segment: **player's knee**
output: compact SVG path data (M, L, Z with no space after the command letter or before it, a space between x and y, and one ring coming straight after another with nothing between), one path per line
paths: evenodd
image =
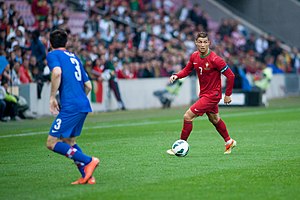
M73 146L77 143L76 142L71 140L65 143L70 144L68 145Z
M46 146L49 150L53 150L56 143L56 141L52 140L53 139L48 138L46 144Z
M218 121L217 119L209 119L210 122L215 125L219 122Z
M47 141L46 143L46 147L50 150L53 150L53 145L50 145L52 144Z
M216 117L212 117L208 119L210 120L209 121L214 125L215 125L219 122L220 118Z
M61 140L65 143L66 143L71 146L74 146L76 143L75 137L71 137L73 138L65 138Z
M191 121L195 118L187 112L184 114L184 120L189 121Z

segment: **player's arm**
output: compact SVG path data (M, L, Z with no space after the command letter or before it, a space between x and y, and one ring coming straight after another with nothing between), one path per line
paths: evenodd
M221 70L222 74L226 77L226 88L224 100L224 103L227 104L231 103L232 99L231 101L231 96L233 88L235 76L231 69L230 69L228 65L227 65Z
M92 89L92 84L87 73L86 72L79 59L77 60L79 60L82 72L85 72L81 74L83 74L84 90L86 95L90 94L89 93Z
M54 67L52 71L51 78L51 84L50 101L50 112L53 114L58 114L59 110L60 110L59 107L56 97L57 92L59 88L61 81L61 74L62 72L60 67Z
M187 76L193 71L192 56L192 54L190 58L190 59L186 66L180 71L177 73L172 75L169 80L171 84L172 83L175 81L175 80L183 78Z
M92 89L92 85L90 80L86 81L84 84L84 89L87 96L89 93Z

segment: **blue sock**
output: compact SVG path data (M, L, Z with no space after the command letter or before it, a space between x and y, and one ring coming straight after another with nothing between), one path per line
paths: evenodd
M77 166L80 173L81 173L82 177L85 177L84 166L86 165L84 163L76 161L74 161ZM74 148L81 152L82 152L82 149L76 144L72 146Z
M62 142L57 142L53 150L53 151L62 155L64 155L69 158L75 160L73 161L78 161L84 163L85 165L91 162L92 160L92 158L91 157L84 154L76 149L72 147L66 143Z

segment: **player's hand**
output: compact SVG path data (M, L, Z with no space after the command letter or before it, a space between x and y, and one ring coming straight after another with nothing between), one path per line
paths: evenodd
M178 77L177 75L172 75L169 79L170 83L172 83L179 78Z
M231 101L231 96L227 96L225 95L224 99L224 103L227 105L231 103L232 99Z
M54 97L50 97L50 111L53 115L57 115L58 114L60 109L59 110L59 106L56 98Z

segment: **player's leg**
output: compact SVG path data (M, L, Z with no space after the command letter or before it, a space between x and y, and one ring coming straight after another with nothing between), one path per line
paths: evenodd
M63 141L59 138L66 138L63 140L67 141L67 137L68 138L76 137L80 135L83 124L86 117L87 113L78 113L68 114L60 112L59 114L53 123L51 128L49 134L47 141L47 147L51 150L62 155L64 155L71 159L75 160L73 161L84 163L85 167L84 168L85 177L82 183L86 183L91 176L94 170L97 166L99 162L99 159L88 156L84 154L80 151L72 146L72 143L69 144ZM75 139L74 142L75 144Z
M199 116L197 115L190 110L192 109L188 109L185 113L184 116L183 125L181 133L180 139L187 141L190 134L193 128L193 120L197 117Z
M65 138L61 139L64 140L62 141L68 144L72 147L76 149L81 152L83 152L79 145L77 144L76 143L76 137L73 137L69 138ZM82 177L85 177L84 168L85 164L81 162L77 161L74 161L74 162L77 166L80 173L81 173Z
M68 144L64 142L60 139L51 135L48 135L47 141L47 145L46 143L48 149L74 160L75 161L81 162L85 164L89 164L92 160L92 157L86 155L74 148Z
M92 161L87 165L84 163L76 161L78 164L80 172L82 172L82 176L79 180L72 183L73 184L83 184L81 183L95 184L96 182L95 178L92 175L95 169L98 166L99 160L100 159L92 157ZM81 147L77 144L76 139L81 134L82 128L88 113L80 113L78 117L78 120L76 125L73 129L70 140L71 144L71 146L77 149L78 149L78 151L82 152Z
M199 116L201 116L205 113L210 110L215 106L216 102L212 101L206 97L201 97L188 109L184 115L184 119L183 126L180 139L188 141L187 140L193 128L193 120Z
M64 142L60 139L51 135L49 135L47 139L47 148L57 153L65 156L69 158L74 160L74 162L81 163L83 163L84 167L84 171L85 177L82 178L78 184L83 184L87 183L92 176L94 170L97 166L99 162L98 158L91 157L84 154L77 149Z
M88 164L76 161L79 165L79 169L81 173L82 171L82 176L79 180L72 183L73 184L83 184L81 183L95 184L96 182L95 178L92 175L95 169L98 166L99 160L100 159L92 157L92 161ZM79 113L77 119L78 119L76 124L72 131L70 140L70 144L74 149L75 147L78 151L82 152L81 148L76 142L76 137L80 136L84 122L88 113ZM73 124L74 122L76 120L73 120ZM97 163L96 164L96 165L93 164Z
M207 115L209 120L215 127L218 132L224 140L226 142L230 140L230 137L227 130L226 126L223 120L220 118L218 113L214 114L216 113L207 113Z
M85 164L81 162L77 161L74 161L78 169L82 176L77 180L71 183L71 184L75 185L77 184L81 184L85 176L85 174L84 170ZM78 151L83 152L79 145L76 142L76 137L73 137L69 138L61 139L64 140L62 141L68 144L74 148L76 148ZM88 179L87 184L95 184L96 182L96 181L95 177L92 176Z
M180 139L187 141L188 138L193 128L193 120L200 115L193 112L192 113L193 106L191 106L185 113L183 118L183 125L181 133ZM173 149L168 149L167 152L170 155L175 155L175 153L171 150ZM196 101L195 105L197 103ZM200 114L201 116L201 113Z
M236 141L230 138L226 125L222 119L220 117L218 112L218 108L216 108L215 111L215 113L209 112L206 113L208 117L210 122L214 125L219 134L221 135L225 142L225 150L224 154L230 154L233 147L234 148L236 145Z

